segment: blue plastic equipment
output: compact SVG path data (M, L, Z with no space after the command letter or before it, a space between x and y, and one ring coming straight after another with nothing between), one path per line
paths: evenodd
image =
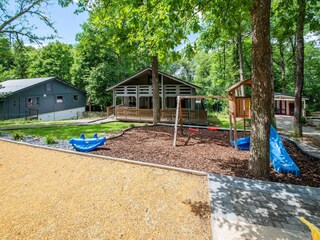
M250 138L248 135L247 137L241 138L237 140L238 149L241 150L249 150L250 148ZM232 145L234 148L234 141L232 141Z
M95 134L91 137L93 138L85 138L84 134L82 134L81 133L80 138L74 138L70 139L69 143L78 151L85 152L91 151L102 145L103 145L106 140L106 137L98 138L97 134Z
M282 173L291 173L295 175L296 176L300 176L300 171L299 169L290 156L286 150L276 130L271 126L270 127L270 159L273 165L273 167L277 172Z
M275 129L271 126L270 127L270 160L272 163L273 167L277 172L282 173L291 173L295 175L296 176L300 176L300 171L299 169L290 156L286 150L282 142L280 137ZM241 138L237 140L239 150L250 150L250 137L244 137L246 138ZM232 145L234 148L234 141L232 141Z

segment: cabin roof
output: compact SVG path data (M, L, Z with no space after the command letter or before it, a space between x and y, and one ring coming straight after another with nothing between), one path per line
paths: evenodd
M295 98L296 97L292 94L280 93L275 92L274 95L274 99L278 100L278 99L282 100L280 99L290 99L294 100ZM304 96L302 96L302 99L305 100L309 100L309 98Z
M59 79L55 77L47 77L43 78L39 78L19 79L13 79L5 81L0 83L0 95L10 94L10 95L20 91L47 81L52 80L56 80L61 82L71 87L79 90L83 92L83 90L79 89L76 87Z
M107 89L107 91L111 90L130 81L143 75L148 72L152 72L152 71L151 67L148 67L140 71L126 79L118 83ZM160 71L158 71L160 76L161 75L162 75L168 78L183 84L188 86L192 88L198 89L202 89L198 86L180 79L173 76L167 73Z

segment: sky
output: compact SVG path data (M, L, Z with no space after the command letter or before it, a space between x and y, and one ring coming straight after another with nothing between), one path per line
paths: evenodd
M77 9L77 5L71 5L67 7L63 8L56 3L53 5L48 6L42 9L49 15L54 23L54 27L56 28L58 32L59 38L54 39L49 41L58 41L69 44L73 44L76 42L75 38L77 33L79 33L82 31L81 24L85 22L88 18L88 14L87 12L76 14L73 12ZM30 23L34 24L38 28L34 31L37 35L42 36L49 35L53 33L51 29L38 19L34 18L35 19L30 19ZM45 41L44 44L49 42Z

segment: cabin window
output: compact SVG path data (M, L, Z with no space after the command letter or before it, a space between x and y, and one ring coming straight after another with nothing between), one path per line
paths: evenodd
M57 96L56 99L56 103L63 103L63 96Z
M73 98L74 102L78 102L79 100L79 95L73 95Z
M35 97L31 98L28 98L27 104L29 105L27 106L32 106L39 105L39 97Z
M51 92L52 90L52 84L50 83L46 83L46 90L47 92Z

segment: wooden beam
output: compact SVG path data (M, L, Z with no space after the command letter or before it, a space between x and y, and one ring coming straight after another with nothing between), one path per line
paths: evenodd
M175 148L176 144L177 132L178 127L179 111L180 102L180 98L181 97L177 96L177 101L176 114L175 123L174 132L174 136L173 145Z
M182 99L203 99L208 98L212 99L213 98L218 99L223 98L227 98L227 96L178 96Z

